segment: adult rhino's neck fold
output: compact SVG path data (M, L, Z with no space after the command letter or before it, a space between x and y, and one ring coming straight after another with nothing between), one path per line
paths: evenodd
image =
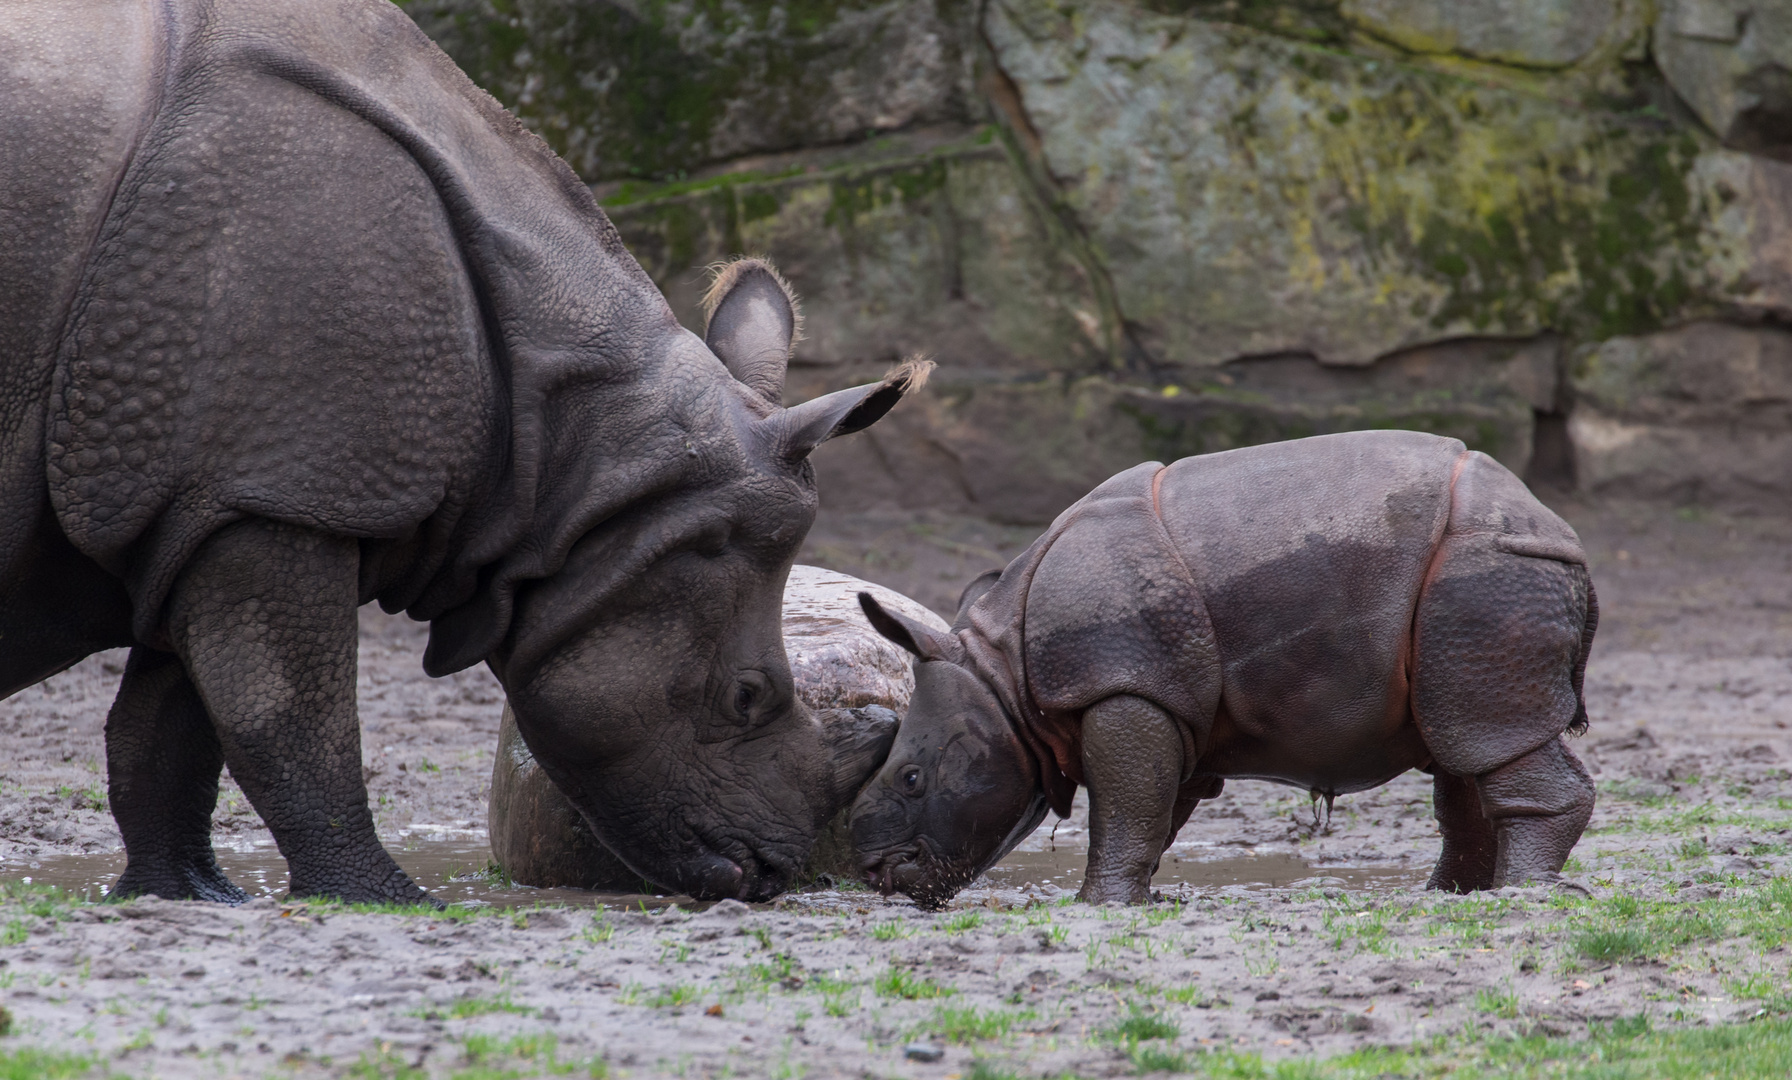
M570 387L532 404L534 429L517 442L530 443L534 461L505 475L457 561L437 577L441 586L467 594L459 603L432 610L429 594L409 610L433 623L424 666L431 675L446 674L505 652L510 663L527 667L540 657L536 641L518 642L514 633L519 591L532 582L556 579L552 615L538 631L550 637L582 619L668 551L714 523L715 508L669 506L669 497L700 480L705 458L698 446L716 436L714 408L707 409L701 372Z

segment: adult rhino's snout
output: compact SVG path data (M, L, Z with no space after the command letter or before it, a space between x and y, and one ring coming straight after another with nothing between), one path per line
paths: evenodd
M893 711L881 706L871 705L840 712L826 727L826 744L832 768L832 781L827 807L818 807L818 824L824 823L842 808L851 803L882 766L890 753L899 725L899 719Z

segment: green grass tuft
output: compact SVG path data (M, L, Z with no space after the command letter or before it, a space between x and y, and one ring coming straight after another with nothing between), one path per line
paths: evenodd
M954 995L955 990L899 968L892 968L875 980L874 989L878 995L911 1000L944 997Z

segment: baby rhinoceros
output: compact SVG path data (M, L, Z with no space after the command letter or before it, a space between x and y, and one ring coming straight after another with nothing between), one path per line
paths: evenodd
M1576 533L1501 465L1455 440L1407 431L1330 435L1136 467L1113 477L1064 512L1025 553L967 587L950 634L940 634L859 597L876 629L917 656L915 696L885 765L854 806L851 831L868 880L937 907L1022 841L1050 809L1067 816L1078 783L1090 789L1090 851L1081 900L1144 902L1160 857L1200 801L1218 796L1227 777L1273 780L1329 796L1375 788L1413 767L1433 774L1443 850L1429 886L1463 892L1555 876L1591 817L1595 787L1562 736L1586 728L1581 683L1598 611Z

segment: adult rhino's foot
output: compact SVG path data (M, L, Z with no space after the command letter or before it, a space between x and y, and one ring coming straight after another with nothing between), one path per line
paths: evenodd
M340 858L324 865L303 865L299 859L288 858L291 877L290 896L295 899L319 898L351 903L418 905L441 909L447 906L413 882L382 848L377 848L362 859Z
M106 896L110 902L141 896L152 896L173 900L188 899L236 905L249 899L245 892L228 879L212 858L208 857L180 862L168 860L129 859L126 870Z

